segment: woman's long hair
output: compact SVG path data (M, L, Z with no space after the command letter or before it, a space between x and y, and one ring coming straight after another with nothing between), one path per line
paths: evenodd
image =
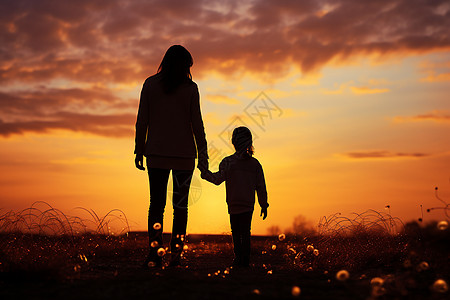
M254 150L252 143L252 135L250 131L247 127L242 126L234 129L232 135L232 143L234 146L238 154L249 158L253 156Z
M193 59L191 55L187 49L180 45L172 45L166 52L162 60L157 72L159 74L162 76L162 81L165 92L169 93L175 90L179 86L183 83L192 81L192 76L189 68L193 65Z

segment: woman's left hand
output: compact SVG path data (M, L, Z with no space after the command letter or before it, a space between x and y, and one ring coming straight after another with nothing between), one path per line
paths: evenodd
M143 165L143 155L136 154L135 160L135 164L136 168L140 170L145 171L145 167Z

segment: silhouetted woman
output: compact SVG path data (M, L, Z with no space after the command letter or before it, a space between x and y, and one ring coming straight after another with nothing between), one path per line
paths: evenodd
M183 46L173 45L166 52L156 74L146 79L142 88L136 124L135 151L135 164L138 169L145 170L143 166L143 156L146 157L150 189L150 205L148 215L149 253L145 263L149 267L162 265L162 250L158 251L162 246L163 217L166 201L168 179L171 169L173 182L173 225L170 245L171 249L171 260L169 265L175 266L180 264L180 260L187 224L189 190L192 176L195 168L195 160L198 152L198 168L202 170L208 167L207 145L201 113L197 86L192 80L190 68L193 64L192 56Z

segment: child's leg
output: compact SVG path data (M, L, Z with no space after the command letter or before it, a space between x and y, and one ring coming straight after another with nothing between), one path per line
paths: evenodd
M241 228L242 250L242 260L241 262L243 266L248 266L250 261L251 241L251 224L252 216L253 212L249 212L241 214L240 226Z
M235 258L233 264L236 265L240 265L241 263L241 258L242 246L241 239L240 218L240 214L230 214L230 222L232 234L232 238L234 247L233 250L234 250Z

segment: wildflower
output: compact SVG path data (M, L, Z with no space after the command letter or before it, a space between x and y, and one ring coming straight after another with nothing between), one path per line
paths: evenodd
M159 248L157 251L157 255L161 257L165 255L166 254L166 250L163 248Z
M382 278L378 277L374 277L370 282L371 286L382 286L384 282L384 280Z
M429 265L426 261L422 261L417 267L417 269L420 273L420 271L424 271L429 269Z
M445 280L441 279L438 279L433 283L432 288L435 292L444 293L446 293L448 290L448 286Z
M446 230L448 227L448 222L444 220L445 221L441 221L437 224L437 228L440 230Z
M403 266L406 268L410 268L412 265L411 261L408 259L407 259L403 262Z
M373 297L379 297L385 294L386 293L386 289L384 287L380 286L372 286L372 290L371 293Z
M341 270L336 273L336 279L340 281L346 281L349 277L349 272L346 270Z
M266 273L270 275L274 273L272 272L274 271L270 270Z
M292 296L297 297L300 295L301 291L301 289L297 286L293 286L291 291L292 295Z

